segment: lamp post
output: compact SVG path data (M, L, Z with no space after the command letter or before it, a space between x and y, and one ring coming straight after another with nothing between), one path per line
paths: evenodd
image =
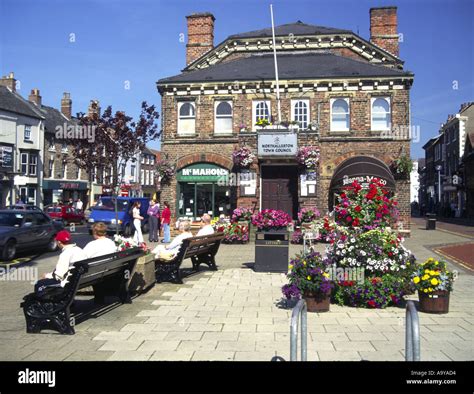
M435 168L438 173L438 202L441 203L441 171L442 167L441 165L437 165Z

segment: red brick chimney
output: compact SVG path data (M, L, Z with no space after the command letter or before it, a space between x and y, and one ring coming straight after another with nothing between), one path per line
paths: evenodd
M28 98L29 101L35 104L39 107L41 107L42 101L42 96L41 98L40 93L39 89L35 88L33 89L32 89L30 94Z
M14 92L16 91L16 80L14 77L14 73L12 72L10 72L8 76L2 76L2 78L0 80L0 84L1 86L5 86L9 88Z
M61 113L69 119L71 119L72 113L72 101L70 97L70 93L64 92L61 101Z
M185 17L187 18L188 36L188 42L186 46L186 65L191 63L209 51L214 48L214 25L215 17L210 13L196 13Z
M389 52L394 55L399 56L399 45L397 29L397 7L393 6L386 7L370 8L370 41L374 44Z

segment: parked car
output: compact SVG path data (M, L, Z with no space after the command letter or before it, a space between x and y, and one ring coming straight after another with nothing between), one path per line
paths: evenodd
M55 251L57 247L55 236L62 226L57 224L43 213L35 211L17 210L5 209L7 210L0 210L0 257L4 260L8 261L13 259L16 255L18 251L27 250L37 250L43 248L49 251Z
M41 208L38 207L33 205L20 204L17 204L6 207L6 209L19 210L23 210L34 211L43 212Z
M142 232L148 232L148 216L147 212L149 205L149 199L145 198L121 197L117 197L117 219L116 218L114 197L101 197L97 204L91 208L91 213L87 222L90 235L92 232L91 227L96 222L102 222L106 224L109 232L115 232L118 226L118 231L128 237L133 233L133 223L132 210L133 204L137 201L141 202L140 215L145 218L142 222ZM115 222L118 219L118 223Z
M78 223L83 224L86 220L83 211L79 211L72 207L67 205L50 205L45 208L45 212L51 219L56 220L60 220L66 226L71 223Z

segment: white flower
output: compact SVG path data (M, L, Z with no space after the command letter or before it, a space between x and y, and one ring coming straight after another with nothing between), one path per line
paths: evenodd
M355 243L357 241L353 238L351 238L350 242L353 243Z

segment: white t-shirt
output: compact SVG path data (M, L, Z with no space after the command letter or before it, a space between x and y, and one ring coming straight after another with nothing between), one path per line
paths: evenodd
M54 273L49 273L44 276L47 278L55 278L61 280L61 286L64 287L68 281L68 277L70 276L69 269L72 264L78 261L85 260L88 258L84 250L74 244L70 244L64 246L59 257L57 264L55 268Z
M133 216L134 219L142 220L138 218L140 217L140 210L138 207L136 207L132 209Z
M104 255L117 252L117 248L115 244L111 239L107 238L100 238L90 242L85 246L83 250L86 254L87 258L91 258Z
M200 229L197 234L197 236L211 235L214 234L214 228L210 225L206 225Z

